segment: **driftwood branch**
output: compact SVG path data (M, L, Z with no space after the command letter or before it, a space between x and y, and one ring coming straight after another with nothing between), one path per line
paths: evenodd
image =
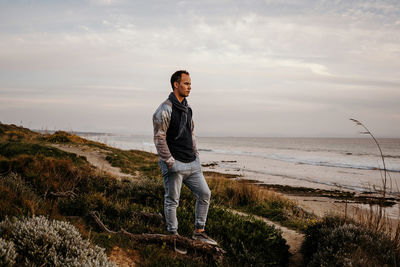
M186 237L173 235L157 234L144 233L142 234L134 234L129 232L122 228L118 232L109 230L102 222L99 217L97 211L91 211L89 213L103 231L114 234L121 234L129 237L137 241L148 243L163 243L167 244L173 248L176 248L176 246L182 247L202 254L212 258L217 261L222 261L223 257L226 252L222 248L215 246L199 241L190 239Z
M112 231L107 228L102 222L100 219L97 211L90 211L89 213L99 226L102 230L108 233L118 234L117 233L119 232Z

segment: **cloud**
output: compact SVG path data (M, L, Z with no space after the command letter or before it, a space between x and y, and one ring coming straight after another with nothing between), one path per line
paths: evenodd
M90 3L97 5L105 6L121 4L122 3L126 1L122 0L89 0Z
M280 60L278 64L282 66L296 68L304 68L308 69L313 73L320 75L331 76L331 75L328 71L326 66L320 64L303 62L296 60Z
M142 109L150 116L158 102L163 100L170 91L169 76L177 69L188 69L192 75L193 91L190 99L199 114L207 114L207 120L201 116L206 124L215 127L215 132L224 130L215 114L227 112L226 119L239 118L238 123L244 123L249 133L258 127L257 120L249 120L242 113L252 118L270 112L277 116L281 115L294 121L304 122L304 131L312 133L313 129L306 130L311 119L305 119L304 113L315 121L322 121L331 112L339 110L384 117L397 118L399 111L394 103L400 102L398 71L400 64L399 20L400 6L396 1L266 1L145 1L99 1L67 5L62 1L39 5L20 4L23 8L14 3L0 3L0 97L8 100L8 111L14 110L11 105L37 107L42 104L51 110L57 104L64 105L66 113L69 105L84 105L103 116L110 113L121 116L119 112L132 112L136 121L145 121L137 110ZM278 120L274 121L274 127L280 128Z

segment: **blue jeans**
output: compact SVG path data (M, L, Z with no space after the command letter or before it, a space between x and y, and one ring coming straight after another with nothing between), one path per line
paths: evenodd
M196 197L195 212L195 227L198 229L202 229L205 227L211 194L211 192L202 173L200 160L196 156L196 160L190 163L186 163L176 160L170 170L164 161L159 160L159 165L163 176L165 189L164 204L164 210L167 226L167 230L171 233L177 233L178 223L176 215L176 211L179 204L180 192L181 192L182 182L189 188Z

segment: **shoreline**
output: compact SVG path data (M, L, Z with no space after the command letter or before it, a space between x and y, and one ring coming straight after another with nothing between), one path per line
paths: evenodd
M206 177L222 177L230 179L241 180L242 182L249 183L256 185L261 189L271 190L295 202L300 207L311 213L321 217L327 214L334 214L357 217L362 213L378 206L382 199L378 194L371 192L353 192L342 190L319 189L308 187L277 184L267 184L261 181L249 178L245 178L243 175L220 172L214 169L219 163L213 162L201 164L205 169L203 172ZM391 196L385 198L382 206L388 210L387 214L390 219L397 221L399 220L399 208L400 198ZM211 166L212 170L206 168Z
M346 200L354 201L355 203L366 204L380 204L382 201L382 197L378 193L370 191L362 192L350 191L334 189L322 189L300 186L295 186L280 184L268 184L259 180L249 178L245 178L243 175L227 173L217 171L213 170L203 170L203 173L213 176L217 175L232 179L240 179L249 183L251 183L264 188L271 189L277 192L285 195L298 196L321 197L326 197L343 201ZM400 197L396 197L392 195L387 194L383 203L381 204L386 207L392 206L400 202ZM216 166L218 164L214 162L210 164L202 164L202 167Z

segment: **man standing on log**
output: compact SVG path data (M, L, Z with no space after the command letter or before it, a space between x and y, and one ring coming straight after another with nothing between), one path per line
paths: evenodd
M179 70L172 75L170 81L173 91L165 101L158 107L153 116L154 137L154 141L159 157L159 164L162 174L165 188L164 205L164 210L168 233L178 235L178 223L176 215L176 211L179 203L182 182L189 188L196 197L195 212L195 229L192 236L193 239L202 241L217 246L217 242L209 237L204 231L210 200L211 193L204 177L202 171L193 130L192 109L188 104L186 99L191 91L191 80L188 72L184 70Z

